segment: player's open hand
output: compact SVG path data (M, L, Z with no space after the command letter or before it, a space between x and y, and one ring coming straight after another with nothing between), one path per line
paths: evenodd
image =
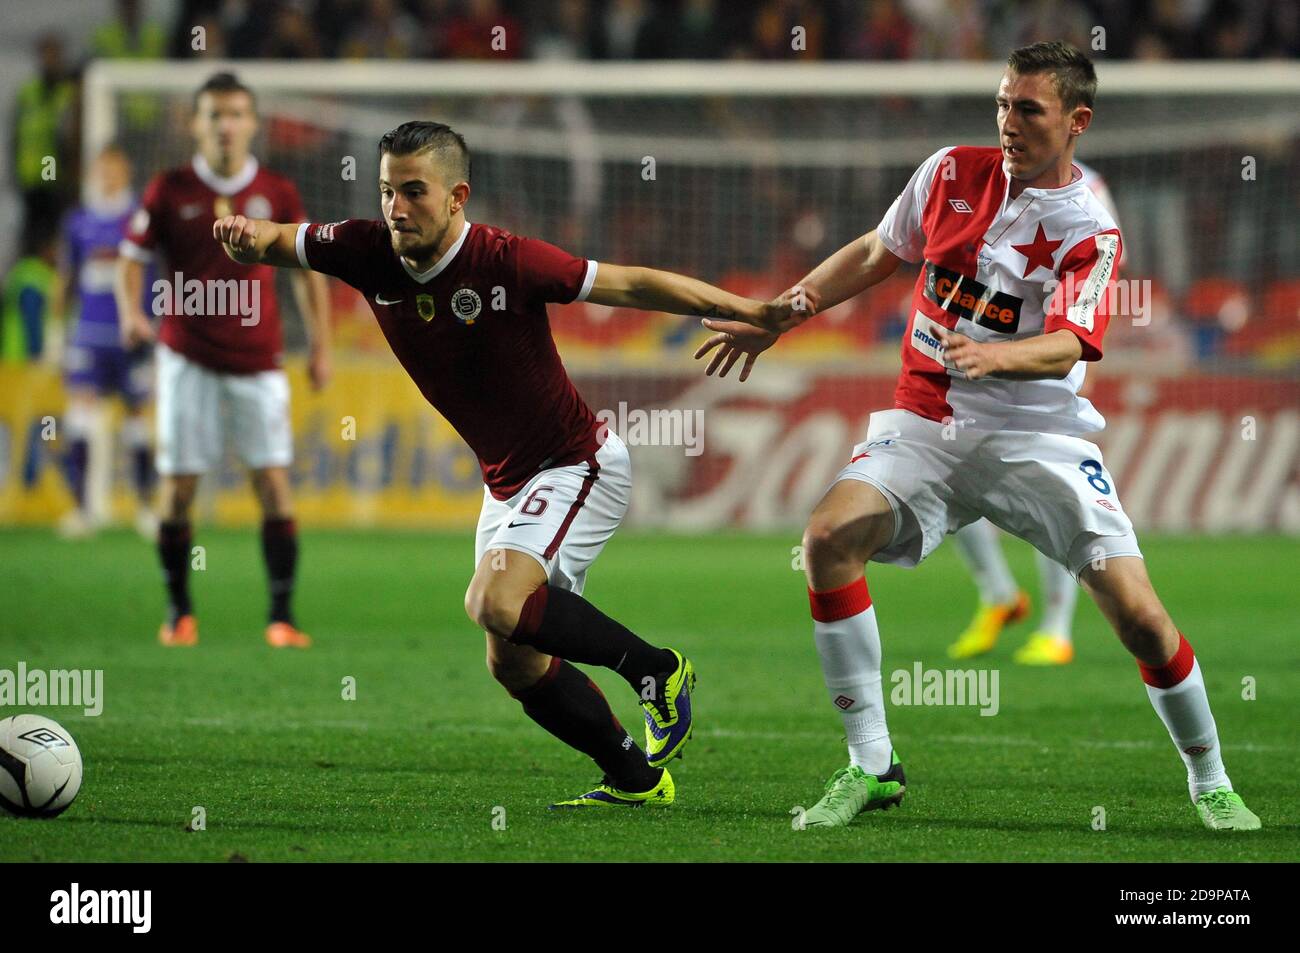
M994 344L977 342L961 334L943 329L937 331L940 342L945 348L946 360L965 373L966 377L971 380L977 380L995 374L998 369L998 345Z
M233 259L242 263L250 263L258 260L256 248L257 232L257 221L241 215L230 215L217 220L213 227L214 237L223 243L229 256Z
M706 368L706 376L712 376L716 370L719 377L725 377L741 357L745 358L739 377L740 382L746 381L759 354L772 346L780 335L740 321L705 319L701 323L711 331L717 332L700 346L693 356L698 360L717 349Z

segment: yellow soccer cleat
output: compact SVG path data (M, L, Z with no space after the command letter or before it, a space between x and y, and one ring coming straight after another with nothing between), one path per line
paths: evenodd
M610 778L605 777L595 789L575 798L550 805L551 810L586 808L627 807L667 807L675 801L675 785L668 771L663 769L659 782L650 790L643 792L629 792L620 790L613 786Z
M994 648L1003 629L1008 625L1026 618L1031 610L1028 595L1022 591L1018 593L1014 603L999 605L980 604L972 621L956 642L948 647L947 653L950 658L961 659L985 654Z
M1031 634L1027 642L1014 652L1013 659L1018 664L1038 666L1066 665L1074 659L1073 641L1041 630Z

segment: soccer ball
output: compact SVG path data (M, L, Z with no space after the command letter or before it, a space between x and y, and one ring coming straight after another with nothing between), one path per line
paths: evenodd
M71 804L79 790L82 778L82 760L78 747L68 732L53 720L33 714L22 714L0 720L0 806L15 815L46 818L57 816Z

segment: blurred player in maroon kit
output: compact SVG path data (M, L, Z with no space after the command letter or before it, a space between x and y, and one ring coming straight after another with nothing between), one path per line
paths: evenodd
M258 125L254 95L234 75L214 74L195 95L192 130L199 149L190 164L158 174L148 185L122 243L116 293L124 345L130 347L155 338L152 324L140 307L144 270L154 251L163 255L162 279L170 285L199 281L204 289L240 289L232 295L174 312L183 289L164 289L154 296L156 314L163 316L158 340L157 467L161 477L158 549L169 599L168 615L159 632L164 645L191 645L197 643L197 624L187 588L192 538L190 512L200 475L219 465L223 451L222 418L230 420L237 451L248 469L263 515L261 537L271 596L266 639L273 647L309 647L310 639L295 627L291 606L298 551L288 471L292 458L288 382L282 367L282 336L272 268L247 269L234 264L210 240L214 221L233 213L294 218L306 217L296 188L288 179L261 168L249 150ZM321 388L329 377L328 285L319 274L294 275L293 293L309 327L310 348L309 373L314 387Z
M617 434L603 429L566 375L550 332L545 303L578 301L684 314L740 316L747 320L775 320L788 312L790 301L767 304L741 298L694 279L651 269L610 265L574 257L548 243L465 221L464 208L470 194L470 155L462 137L438 122L408 122L380 139L380 194L384 220L351 220L328 224L278 224L234 215L216 222L214 233L234 260L313 269L338 276L364 294L395 354L431 404L455 427L479 458L486 488L476 539L476 569L465 598L468 615L486 631L488 669L541 727L593 759L606 775L595 789L555 807L667 805L676 792L665 766L691 738L693 668L681 652L651 646L581 597L586 571L624 517L632 487L627 451ZM572 662L604 666L620 674L638 695L645 714L647 751L643 753L618 722L600 691Z

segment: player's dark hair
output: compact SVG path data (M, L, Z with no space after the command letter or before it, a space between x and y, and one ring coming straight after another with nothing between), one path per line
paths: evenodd
M197 112L199 99L203 93L220 93L241 92L247 95L256 113L256 98L251 88L243 84L233 72L218 72L209 77L194 93L192 107L192 112Z
M409 121L384 134L379 141L379 155L389 154L399 156L411 155L433 151L436 159L448 175L448 184L462 181L469 182L471 171L471 157L469 149L462 136L445 124L429 121Z
M1025 75L1049 72L1053 75L1054 86L1065 110L1069 111L1081 105L1091 108L1096 94L1097 78L1093 64L1085 54L1070 44L1060 41L1044 41L1014 50L1007 61L1008 68L1017 74Z

